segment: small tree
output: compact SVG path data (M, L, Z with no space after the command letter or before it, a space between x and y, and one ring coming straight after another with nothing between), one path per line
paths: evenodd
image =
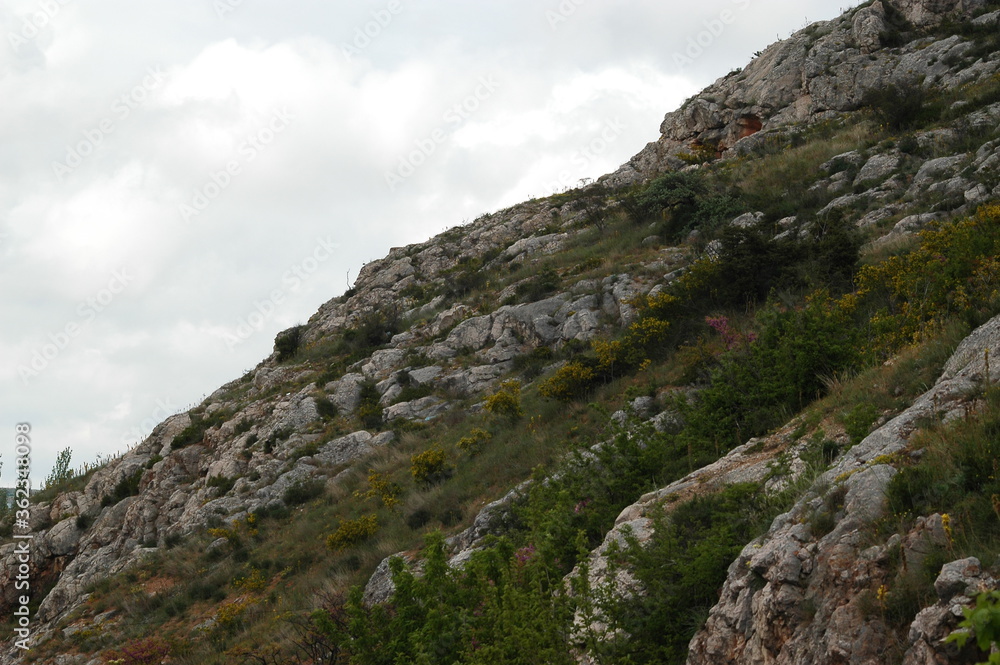
M46 477L45 484L46 489L60 484L73 478L74 474L70 468L71 456L71 448L67 448L58 453L55 465L50 474Z

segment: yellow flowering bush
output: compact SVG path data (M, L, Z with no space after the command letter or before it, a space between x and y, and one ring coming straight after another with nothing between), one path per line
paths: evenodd
M338 552L365 540L373 536L378 530L378 521L376 515L372 514L355 519L347 519L340 522L336 531L328 536L326 543L328 548L334 552Z
M489 413L499 416L515 419L520 418L524 414L520 403L521 385L519 381L511 380L502 383L497 391L486 399L484 407Z
M420 453L411 456L411 474L419 484L432 484L446 479L450 476L451 468L447 461L447 455L444 449L440 447L435 447Z

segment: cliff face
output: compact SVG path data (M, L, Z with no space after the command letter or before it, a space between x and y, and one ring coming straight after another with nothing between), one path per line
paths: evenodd
M710 167L690 164L717 160L724 170L810 141L808 131L825 123L844 134L868 117L854 114L871 92L893 88L939 95L950 104L939 112L946 122L896 140L858 141L819 165L807 191L812 204L790 218L752 209L721 227L765 234L777 241L822 237L818 230L842 222L868 237L867 256L884 256L911 246L916 232L933 222L969 215L1000 195L1000 102L991 97L1000 63L991 34L1000 28L1000 11L985 0L875 1L769 47L741 71L726 76L664 118L660 138L595 187L506 209L366 265L350 292L325 304L305 325L278 335L275 353L249 374L219 389L194 410L168 418L137 448L30 508L33 588L45 590L32 623L36 644L57 644L37 657L41 663L101 663L81 631L94 624L108 627L104 647L127 639L120 607L95 616L89 604L100 582L170 553L180 541L199 542L214 528L203 553L211 562L256 515L289 514L305 491L330 492L343 504L360 499L340 488L375 459L395 459L414 433L438 427L445 437L451 423L483 413L485 398L515 376L529 389L593 341L612 338L641 318L639 296L665 294L693 266L710 264L725 246L700 230L672 245L655 229L628 227L626 253L603 230L632 200L622 188L672 170L698 175ZM933 385L897 412L885 413L873 432L834 459L762 537L749 544L732 564L717 604L691 644L689 663L883 663L890 652L907 663L965 662L939 642L956 625L959 609L977 590L995 585L986 561L950 559L935 583L936 596L908 626L905 645L871 596L892 585L900 560L913 567L951 543L947 516L926 513L895 535L879 535L876 528L886 514L885 490L900 469L919 457L910 438L929 423L960 420L981 407L980 390L997 378L988 361L1000 351L1000 319L993 319L962 343ZM653 541L656 519L685 501L736 483L759 482L768 492L795 485L812 463L799 418L661 489L636 498L589 560L590 583L627 599L643 592L629 572L614 563L615 543ZM489 489L464 524L446 520L454 566L467 561L526 490L525 476ZM676 432L685 426L675 408L675 396L700 386L675 386L652 397L625 400L629 411L659 431ZM18 556L13 543L0 546L0 610L14 608ZM389 599L393 587L387 560L369 583L368 601ZM201 608L191 640L209 643L222 614ZM826 422L826 435L847 449L844 427ZM0 662L16 662L21 654L10 644ZM535 420L518 437L538 436ZM598 257L585 245L600 241Z

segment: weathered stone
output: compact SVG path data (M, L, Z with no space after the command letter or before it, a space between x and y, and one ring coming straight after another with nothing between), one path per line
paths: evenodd
M347 463L371 451L372 434L366 431L359 431L324 444L313 457L317 462L333 466Z
M411 382L418 386L423 386L430 385L441 375L443 371L441 367L436 365L425 367L408 371L408 375Z
M448 402L436 396L429 396L413 401L396 404L384 410L384 419L389 422L400 419L419 421L427 421L435 418L449 408Z
M560 250L571 236L567 232L542 236L523 238L515 242L502 253L502 258L509 260L516 260L539 253L550 254Z
M447 338L446 344L454 350L481 350L490 340L490 335L493 324L493 317L488 315L468 319L457 325Z
M865 159L858 150L852 150L835 156L820 166L820 170L830 173L837 169L842 169L846 166L851 166L858 167L865 163Z
M346 374L339 380L326 385L325 389L331 393L330 399L340 412L350 414L354 412L360 404L362 387L366 380L362 374Z
M896 0L897 6L907 20L917 26L925 26L937 24L950 15L959 15L970 16L977 10L985 6L987 0Z
M911 194L927 188L932 184L949 178L955 175L960 167L967 159L967 155L955 155L930 160L924 163L914 177L910 190Z
M387 374L394 370L399 369L404 363L407 356L406 350L398 349L382 349L374 352L369 360L362 367L362 371L367 378L385 378Z
M855 15L852 26L853 38L860 48L862 53L872 53L878 50L882 44L882 36L887 30L885 10L881 1L877 1L870 6L858 11Z
M979 560L974 557L951 562L944 565L934 584L935 591L941 601L949 601L955 596L960 594L965 595L970 590L974 593L978 591L977 586L981 582L982 568Z
M867 161L858 174L854 181L855 185L867 182L874 181L882 182L892 175L899 167L902 159L896 154L878 154L873 156Z
M763 221L764 217L764 213L760 212L754 213L746 213L732 220L729 225L735 228L740 228L742 229L755 227Z

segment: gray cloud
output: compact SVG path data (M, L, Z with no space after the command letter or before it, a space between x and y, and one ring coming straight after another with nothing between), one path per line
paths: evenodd
M134 3L121 0L65 0L35 36L20 43L25 20L41 11L41 0L16 0L0 10L0 93L5 101L0 116L0 294L5 314L0 346L4 377L3 422L35 424L35 481L43 479L60 449L71 446L76 464L123 449L153 420L192 404L269 354L275 332L305 320L325 301L343 291L364 262L510 203L613 170L656 136L660 119L687 96L810 19L831 18L841 3L813 0L793 5L775 0L719 0L691 5L647 0L601 3L591 0L482 2L400 0L394 15L389 0L335 4L219 0L233 11L217 12L215 0ZM674 55L727 8L738 16L692 63L679 69ZM289 278L326 238L339 246L304 279ZM393 191L385 181L402 160L415 168ZM227 344L258 308L253 334ZM181 205L193 206L199 194L209 201L187 222ZM117 270L130 277L118 294L107 291ZM278 132L273 119L286 111L295 118ZM276 290L284 296L271 310L263 305Z

